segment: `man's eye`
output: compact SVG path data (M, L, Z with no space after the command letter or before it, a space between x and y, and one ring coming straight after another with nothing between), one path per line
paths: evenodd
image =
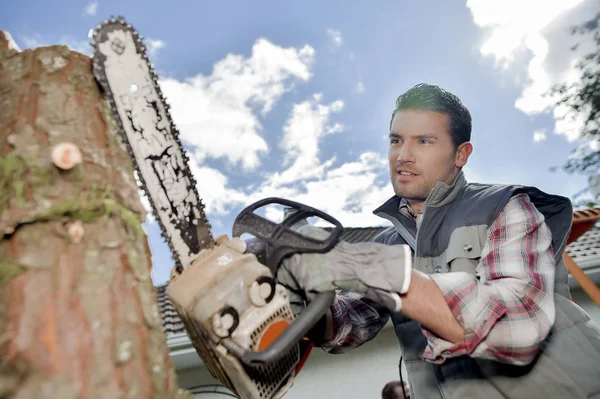
M421 139L419 142L422 144L430 144L431 142L430 140L426 139Z

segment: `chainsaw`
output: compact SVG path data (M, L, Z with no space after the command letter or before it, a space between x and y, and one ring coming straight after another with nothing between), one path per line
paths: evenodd
M131 158L140 189L147 198L175 261L166 293L181 318L196 351L212 375L239 397L246 399L263 399L280 398L290 389L313 345L306 335L323 316L335 298L335 291L320 294L296 317L292 312L287 289L276 282L277 270L283 259L291 254L306 252L327 252L337 244L342 231L342 225L329 215L306 205L276 197L266 198L247 207L235 219L231 237L224 235L213 238L210 224L205 214L204 205L196 189L196 182L188 164L189 160L180 141L178 131L169 113L169 107L158 85L158 78L149 60L141 37L131 25L120 17L107 20L95 27L90 36L93 53L93 72L106 98L119 131ZM317 239L299 233L297 227L313 216L334 225L326 239ZM272 205L282 205L290 212L280 224L262 216L260 211ZM241 239L245 235L252 237L248 240Z

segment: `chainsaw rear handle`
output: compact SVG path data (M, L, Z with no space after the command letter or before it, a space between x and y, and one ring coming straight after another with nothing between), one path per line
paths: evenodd
M285 257L297 253L325 253L331 250L339 241L343 228L339 221L327 214L314 208L293 201L275 197L270 197L256 202L244 209L238 216L234 222L232 236L239 237L245 233L253 235L256 239L246 240L247 252L255 254L260 262L268 267L276 277L278 268ZM247 365L258 365L271 363L278 360L292 349L324 315L333 303L335 296L335 290L318 294L288 327L265 349L261 351L248 350L235 343L231 338L227 338L222 341L224 346L242 362ZM292 226L299 222L313 216L322 218L335 226L326 240L321 240L303 235L293 230ZM279 223L275 223L253 212L266 205L277 203L289 207L296 211Z
M269 197L256 202L241 211L234 222L231 236L238 237L245 233L255 236L258 240L247 240L248 252L254 253L262 264L266 265L275 276L279 266L284 258L295 253L325 253L331 250L338 242L343 230L341 223L329 215L319 210L297 202L277 197ZM327 221L335 226L327 239L321 240L303 235L293 230L292 227L298 222L313 216L315 216ZM257 215L253 211L270 204L280 204L291 208L296 211L280 223L276 223Z
M325 312L333 303L336 294L334 290L318 294L315 298L302 312L291 325L287 328L265 349L261 351L254 351L243 348L230 338L223 339L222 343L225 347L230 352L243 363L249 366L255 366L269 364L279 360L290 351L291 348L298 343L321 318Z

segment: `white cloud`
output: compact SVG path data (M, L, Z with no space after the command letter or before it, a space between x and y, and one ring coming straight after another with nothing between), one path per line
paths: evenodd
M149 56L154 56L159 49L164 48L166 44L163 40L153 39L147 39L144 41L146 46L147 50Z
M372 215L372 210L393 194L390 183L379 181L382 175L387 176L387 163L384 157L371 153L363 153L352 161L340 164L335 158L323 160L320 150L327 136L344 132L344 126L334 119L344 109L344 101L336 99L325 102L323 94L317 94L291 107L287 121L282 125L282 134L277 144L282 153L280 170L254 172L269 149L258 117L266 115L280 98L298 82L308 81L311 77L311 66L314 61L314 51L310 46L283 49L261 38L255 44L248 58L230 54L215 64L210 76L198 75L182 82L170 77L159 82L171 106L171 113L185 143L193 147L188 153L192 171L198 183L198 191L205 204L211 221L229 213L233 207L242 207L261 199L273 196L291 199L310 205L329 213L348 226L380 224L386 222ZM233 188L226 170L212 168L204 161L208 158L221 158L233 165L242 165L248 182L256 182Z
M332 114L340 112L344 105L343 101L337 100L328 105L321 104L322 95L316 94L310 100L294 105L291 114L284 127L284 135L280 144L286 155L285 160L285 165L292 165L282 173L276 173L271 178L272 182L280 185L322 176L326 168L330 166L333 160L321 163L319 157L319 144L322 138L328 135L343 131L343 126L339 123L330 125L329 120Z
M334 48L338 48L342 45L343 41L343 39L342 34L340 30L328 29L327 30L327 34L330 40L334 47Z
M142 190L138 190L138 194L140 199L140 201L143 207L146 212L146 219L145 223L152 223L156 222L156 218L155 218L153 209L148 198L143 192Z
M533 132L533 141L536 143L543 141L547 139L546 133L546 129L539 129Z
M199 162L207 157L227 159L232 165L240 165L248 171L260 166L259 156L268 152L267 142L260 136L262 126L253 108L259 108L262 116L266 115L283 94L292 89L295 81L308 81L312 76L310 68L314 61L315 52L313 48L307 45L301 48L282 48L264 39L259 39L254 44L250 58L230 54L215 64L211 75L207 76L200 74L183 82L169 78L160 81L161 88L171 104L172 116L180 131L183 142L196 148L194 155ZM208 140L217 135L219 140Z
M191 153L190 166L198 184L199 193L205 203L207 212L211 218L226 214L234 207L246 206L260 199L275 196L293 200L310 205L329 213L340 220L345 226L361 226L379 224L385 222L372 214L372 210L393 194L390 183L382 183L378 180L383 174L387 175L387 163L385 157L372 153L363 153L355 160L334 167L335 158L322 162L319 157L322 141L327 135L342 132L343 128L341 124L332 122L333 115L342 111L344 103L339 100L326 104L322 103L323 95L317 94L306 101L294 105L283 128L284 134L278 144L284 154L283 172L258 177L262 183L236 188L231 187L226 173L204 165L199 158ZM249 171L248 180L254 178ZM268 217L273 217L272 211Z
M321 104L322 96L316 95L311 99L294 106L290 116L284 126L284 135L279 144L284 152L288 167L282 172L267 176L262 184L234 189L230 187L227 176L220 171L195 164L191 166L199 185L198 189L207 206L207 211L216 214L225 214L234 206L245 206L260 199L275 196L297 201L317 208L334 216L346 226L366 226L385 223L382 219L372 215L372 210L392 195L391 183L382 183L378 180L383 174L387 175L387 160L380 155L373 153L363 153L355 160L334 167L334 158L322 163L319 159L319 148L324 137L342 129L339 124L330 122L332 114L342 111L343 103L338 100L326 105ZM268 217L275 217L272 208Z
M227 213L228 206L243 205L247 195L241 191L226 187L229 179L221 172L212 168L200 165L192 160L190 168L198 185L197 190L205 205L205 212L220 215Z
M498 66L507 69L514 64L517 56L526 56L530 58L527 67L527 80L521 84L522 90L520 97L515 101L515 107L529 116L551 111L556 121L554 132L565 135L569 141L577 139L583 120L580 118L560 120L568 112L564 106L554 107L556 99L546 95L554 84L572 81L577 78L575 64L581 55L589 49L589 43L583 43L577 52L569 51L577 39L570 34L570 26L581 24L596 12L594 0L531 0L527 1L515 0L467 0L467 6L471 11L475 24L485 29L487 37L481 45L480 51L483 56L493 56Z
M323 178L318 180L307 182L304 187L305 191L297 194L291 198L322 210L337 218L345 227L356 226L370 226L384 224L384 220L372 214L373 210L394 194L390 184L387 179L385 184L379 183L378 179L383 175L387 176L387 161L383 155L367 152L360 155L356 161L346 163L337 168L328 170Z
M8 43L8 48L20 52L21 50L14 40L11 35L8 31L2 31Z
M365 91L365 87L363 82L361 81L360 80L357 84L356 89L355 87L356 92L361 93Z
M96 1L94 1L87 5L85 9L85 13L90 16L95 16L97 12L97 10L99 3Z
M280 184L270 180L255 188L233 189L229 187L227 177L215 169L192 166L199 185L198 190L206 205L208 213L225 214L234 206L245 206L264 198L274 196L288 199L303 203L321 210L335 217L345 226L370 226L384 224L384 220L372 214L372 211L390 197L393 193L390 182L382 183L378 179L383 175L387 175L387 160L379 154L366 152L360 155L357 160L343 164L337 167L328 166L321 177L301 181L294 184Z
M539 129L534 132L533 133L533 141L534 143L538 143L541 141L547 140L546 139L546 129Z

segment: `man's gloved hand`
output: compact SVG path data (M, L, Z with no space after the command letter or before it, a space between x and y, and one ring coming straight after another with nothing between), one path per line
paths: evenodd
M316 294L327 291L338 290L359 293L378 303L382 304L392 311L401 311L401 300L399 295L407 292L410 284L412 264L411 248L407 245L390 246L377 243L360 243L352 244L340 241L329 253L303 253L290 256L283 261L277 272L277 281L288 289L293 312L297 314L302 311L305 301L310 303ZM298 233L315 238L325 238L330 234L314 226L306 225L298 229Z

